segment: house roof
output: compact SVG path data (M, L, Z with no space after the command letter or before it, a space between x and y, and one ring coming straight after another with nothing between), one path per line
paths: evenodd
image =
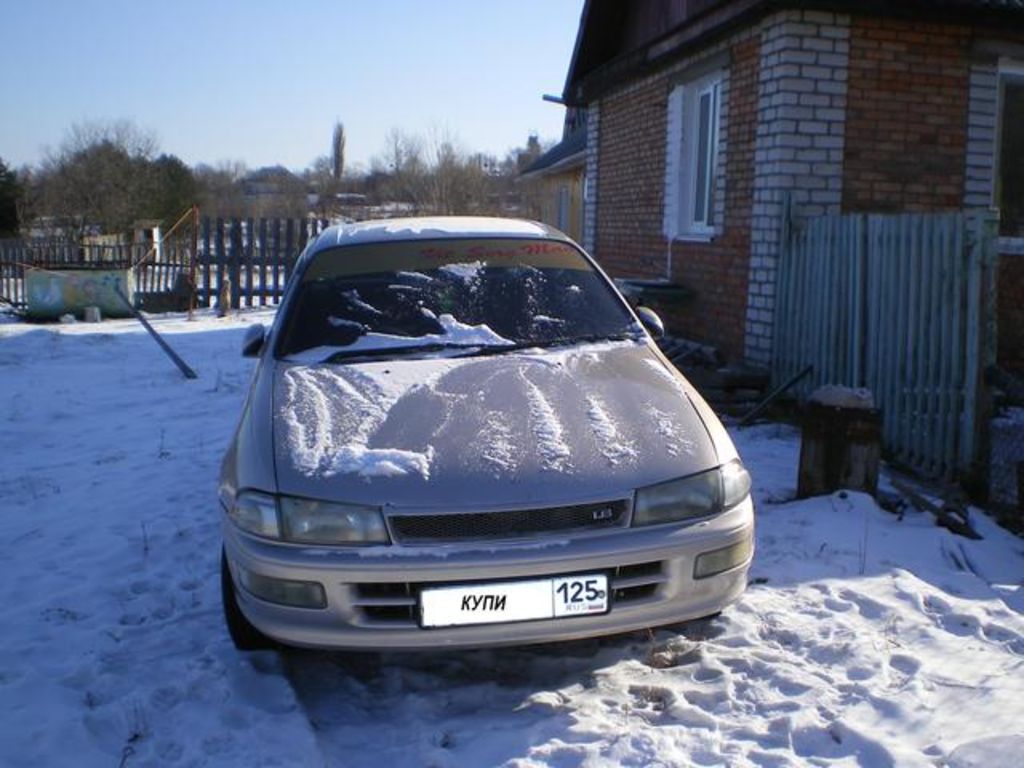
M541 155L520 174L521 177L540 176L559 170L573 167L584 162L586 146L586 130L578 130L572 133L546 152Z
M672 0L586 0L580 19L576 41L563 93L563 101L569 106L583 106L616 84L634 75L656 67L675 56L694 50L737 27L754 22L766 13L789 7L883 16L942 19L989 24L1021 24L1024 20L1024 0L902 0L895 2L880 0Z

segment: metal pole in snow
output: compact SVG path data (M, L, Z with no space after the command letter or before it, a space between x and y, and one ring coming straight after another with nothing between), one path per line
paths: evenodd
M187 379L197 379L197 373L184 362L155 330L138 310L134 306L122 290L119 282L114 286L114 290L133 316L138 320L175 364Z

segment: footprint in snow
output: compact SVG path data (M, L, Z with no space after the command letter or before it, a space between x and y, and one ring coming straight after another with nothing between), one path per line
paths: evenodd
M854 666L846 670L846 675L847 679L853 682L861 682L869 679L875 676L876 671L867 667L859 666Z
M150 696L150 703L153 708L165 712L171 710L179 704L184 698L183 694L178 688L171 686L163 686L155 690Z
M702 683L709 683L720 679L726 674L725 671L707 666L702 665L695 670L692 677L695 682Z
M847 589L844 589L839 592L839 598L852 603L863 617L871 621L875 621L883 618L888 615L889 611L884 605L870 598Z
M921 668L921 664L919 660L912 656L904 654L894 654L888 659L889 671L889 676L894 687L899 688L905 687L909 682L915 678Z
M63 625L80 622L85 619L89 618L89 614L62 607L56 607L47 609L42 612L43 619L48 622Z
M630 712L650 722L663 719L668 711L676 701L676 697L671 690L658 686L630 686L629 693L632 698L629 708Z
M687 702L707 712L712 713L720 712L724 709L727 710L730 700L730 696L728 692L724 690L717 690L708 692L700 691L685 691L683 695Z
M986 624L981 629L981 634L983 638L989 641L1006 647L1008 651L1015 655L1024 656L1024 638L1016 633L1006 628L996 624Z

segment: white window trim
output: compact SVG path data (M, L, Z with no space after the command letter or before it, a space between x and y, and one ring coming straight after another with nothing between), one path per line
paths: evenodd
M666 165L664 233L669 240L708 242L721 232L722 211L718 191L720 175L722 91L725 75L724 71L717 70L675 87L669 95L666 146ZM699 104L701 97L709 92L713 94L712 107L706 192L709 204L705 212L706 218L702 221L695 219L695 206L697 201L698 169Z

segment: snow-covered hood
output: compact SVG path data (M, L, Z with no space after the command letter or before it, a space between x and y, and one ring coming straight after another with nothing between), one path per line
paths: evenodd
M341 365L277 362L273 367L273 440L278 489L284 494L376 505L451 509L497 505L552 504L625 495L637 487L700 471L717 463L715 447L687 394L687 386L645 343L628 341L588 345L568 350L530 351L472 358L411 359Z

